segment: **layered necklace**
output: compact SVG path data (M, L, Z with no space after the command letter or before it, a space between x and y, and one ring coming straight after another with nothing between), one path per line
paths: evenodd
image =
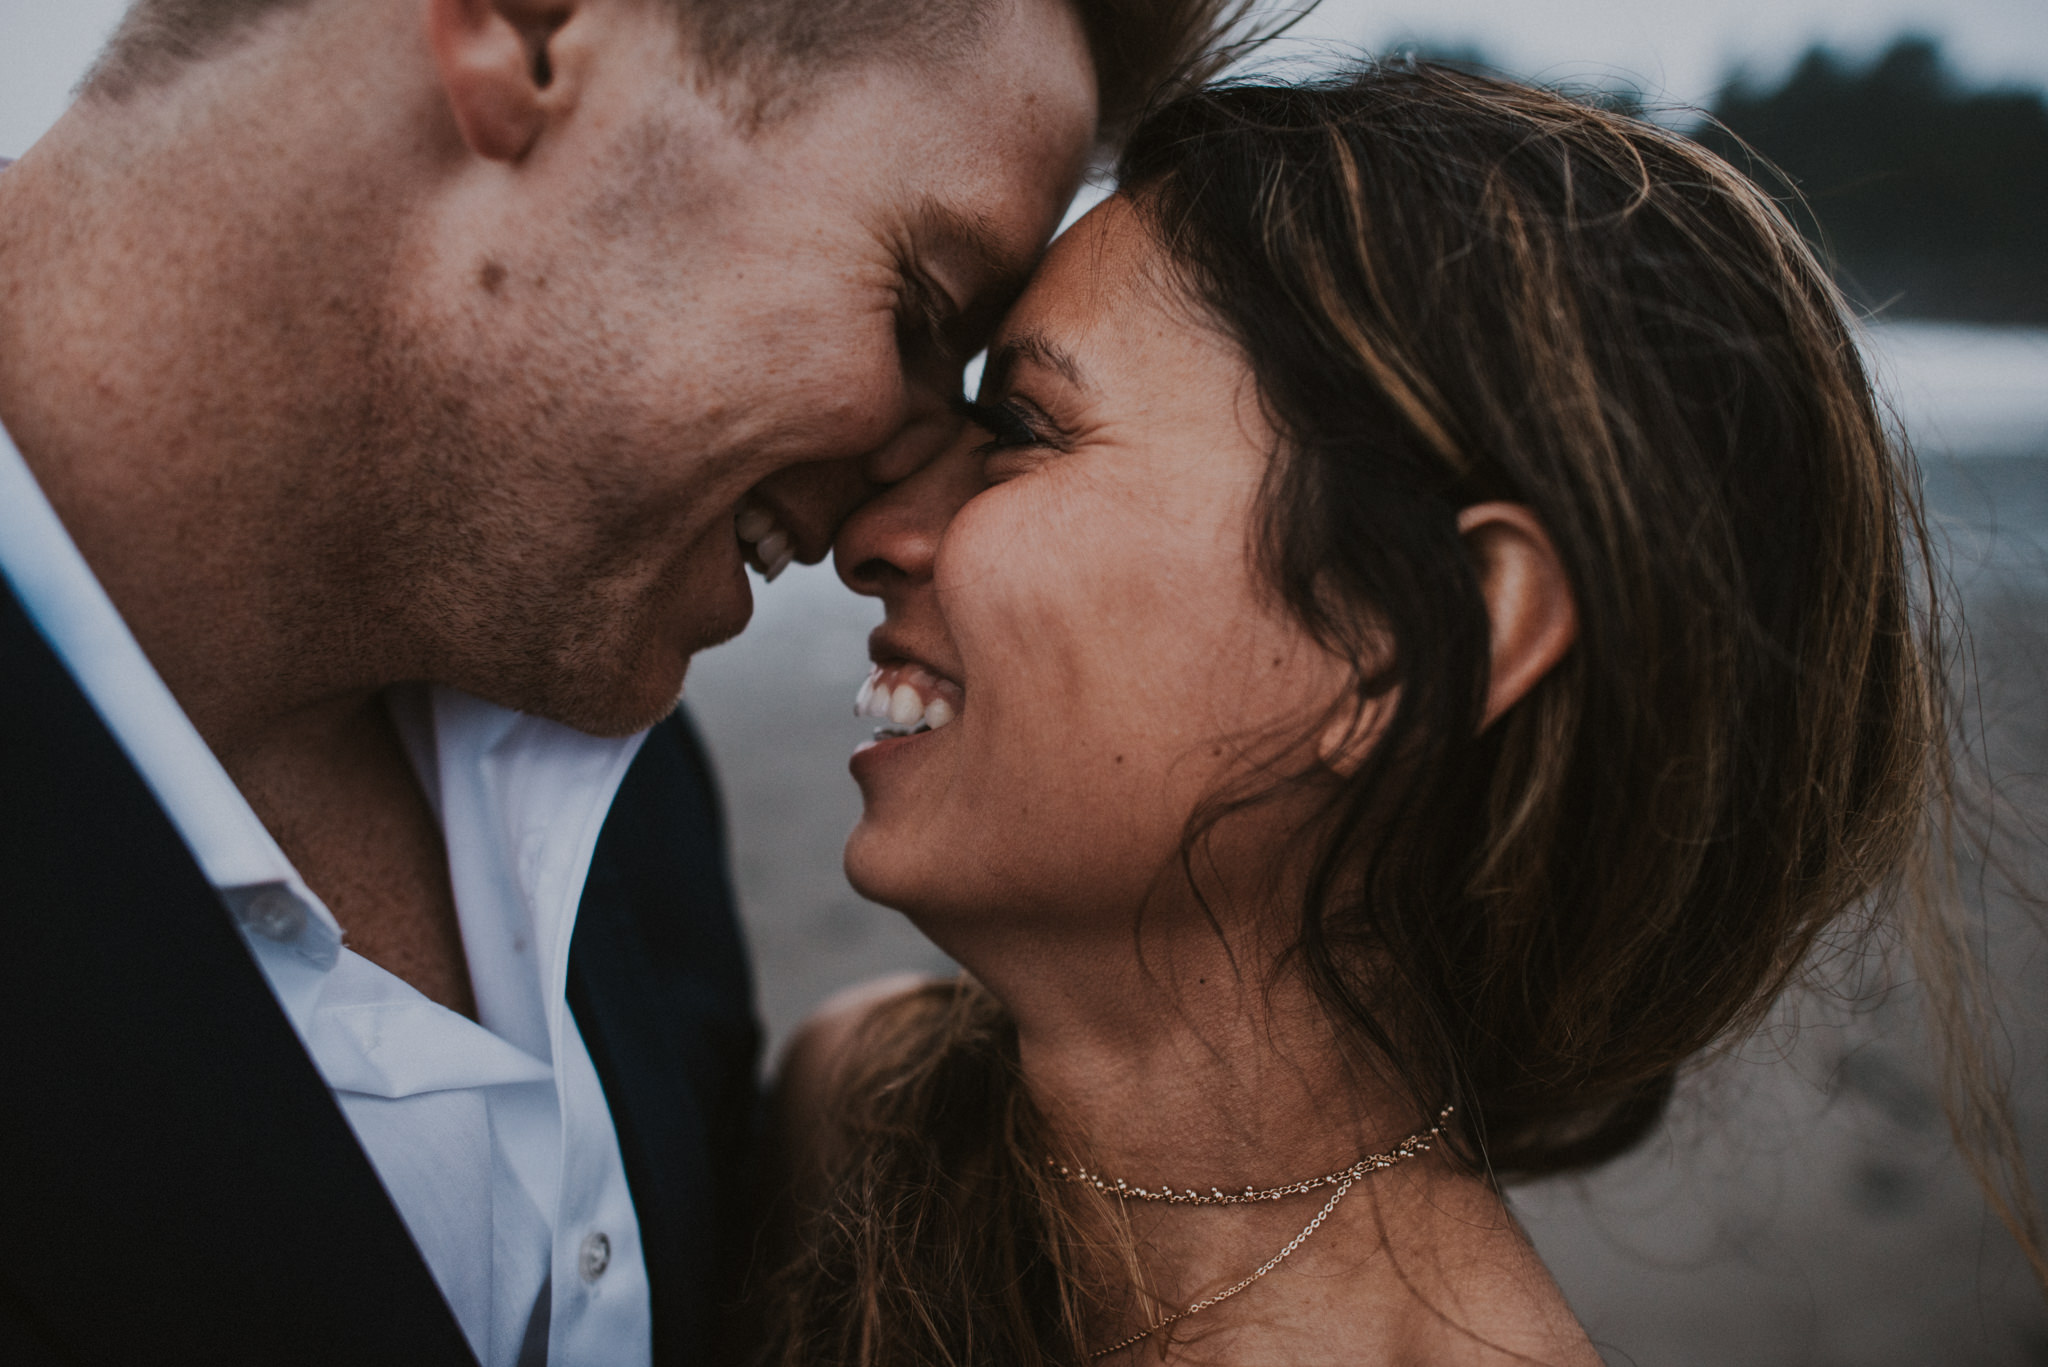
M1240 1281L1154 1323L1114 1345L1090 1354L1091 1362L1119 1353L1173 1324L1209 1309L1243 1291L1284 1263L1325 1222L1357 1181L1431 1150L1455 1108L1446 1105L1430 1129L1411 1135L1388 1152L1365 1155L1343 1170L1270 1188L1227 1192L1212 1186L1206 1192L1164 1184L1152 1189L1096 1174L1083 1167L1069 1168L1048 1156L1046 1165L1060 1180L1088 1186L1108 1197L1174 1205L1224 1206L1285 1199L1331 1187L1336 1188L1314 1217L1280 1251Z

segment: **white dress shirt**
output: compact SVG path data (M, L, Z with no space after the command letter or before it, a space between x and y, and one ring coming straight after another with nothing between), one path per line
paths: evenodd
M571 934L598 834L643 737L604 741L444 689L398 690L390 701L400 734L444 833L459 924L478 1009L477 1023L433 1002L399 978L347 948L334 917L296 872L146 658L3 430L0 434L0 572L137 768L228 908L268 982L368 1156L484 1367L526 1367L539 1362L630 1367L651 1361L650 1303L634 1208L603 1089L565 999Z

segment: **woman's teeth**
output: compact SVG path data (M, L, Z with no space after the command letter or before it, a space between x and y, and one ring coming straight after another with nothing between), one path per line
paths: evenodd
M858 716L890 722L878 734L911 734L943 728L958 716L958 705L942 693L942 687L957 693L957 686L945 685L931 672L912 665L875 668L857 694L855 708Z
M793 559L793 549L789 534L779 526L772 511L750 495L742 497L736 509L734 527L737 538L748 546L757 565L767 582L772 582L786 569Z

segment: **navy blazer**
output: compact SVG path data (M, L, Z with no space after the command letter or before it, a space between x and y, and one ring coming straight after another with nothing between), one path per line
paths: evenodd
M129 1366L156 1363L455 1367L475 1360L409 1234L212 888L118 744L0 579L0 1363ZM718 1316L750 1241L745 1165L753 1148L759 1034L733 901L715 785L701 745L680 713L655 729L629 771L598 842L572 940L567 997L611 1108L645 1251L657 1367L710 1362Z

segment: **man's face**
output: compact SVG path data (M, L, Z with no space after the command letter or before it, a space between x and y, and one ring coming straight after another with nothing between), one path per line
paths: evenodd
M903 478L948 442L961 367L1014 293L1078 183L1095 125L1092 71L1079 24L1061 0L998 2L976 49L925 71L873 62L824 75L793 110L749 128L740 92L694 73L666 6L587 4L557 36L558 63L579 62L574 112L521 163L466 165L398 247L378 369L383 449L402 453L403 469L380 474L372 557L422 676L601 735L643 728L673 705L691 654L738 633L752 612L744 543L734 529L742 499L769 512L805 561L822 557L840 518L871 485Z

